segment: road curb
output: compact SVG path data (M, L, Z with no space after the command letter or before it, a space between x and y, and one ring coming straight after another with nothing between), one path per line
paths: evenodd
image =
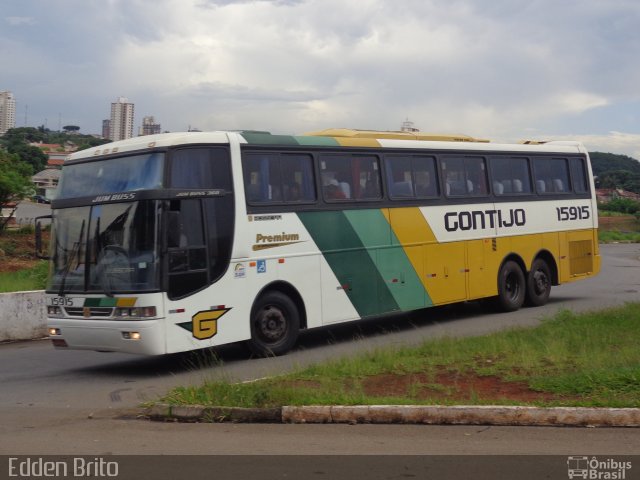
M145 415L152 420L187 422L285 423L308 424L400 424L534 426L628 427L640 427L640 408L631 408L542 407L522 406L402 406L387 405L357 406L287 406L265 409L253 408L188 406L173 406L165 404L158 404L146 409Z
M176 406L165 404L157 404L150 407L145 410L145 415L152 420L187 422L195 422L218 423L224 422L247 423L282 423L282 408L250 408L228 407L183 406Z

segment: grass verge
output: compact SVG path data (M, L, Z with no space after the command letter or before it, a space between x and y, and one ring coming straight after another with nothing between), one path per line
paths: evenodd
M36 290L41 290L45 288L48 274L48 262L43 260L35 264L35 266L13 272L4 272L0 273L0 293Z
M613 230L611 231L607 231L599 230L598 235L600 243L612 243L616 242L635 243L640 243L640 232L622 232Z
M210 382L198 387L180 387L173 390L160 401L176 405L189 405L253 407L274 407L286 405L426 404L518 404L548 406L640 407L640 303L632 303L619 308L580 314L564 311L533 329L514 329L480 337L452 338L429 341L418 347L380 349L356 356L315 365L283 376L242 384L226 381Z

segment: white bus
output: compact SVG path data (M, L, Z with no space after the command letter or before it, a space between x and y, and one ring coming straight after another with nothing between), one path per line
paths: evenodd
M295 136L272 135L265 132L192 132L139 137L73 153L64 165L57 198L52 202L51 271L46 290L49 334L56 348L160 354L191 350L244 341L258 354L282 354L294 345L300 331L395 312L492 297L500 310L513 311L525 304L542 305L547 301L552 286L596 275L600 266L597 238L597 212L589 157L583 146L572 141L540 144L496 144L467 137L443 137L401 132L378 132L336 129Z

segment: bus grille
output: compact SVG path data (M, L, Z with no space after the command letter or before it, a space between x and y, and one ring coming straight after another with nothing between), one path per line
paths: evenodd
M84 313L89 313L88 317L110 317L113 313L113 307L66 307L65 310L67 315L75 317L87 317Z

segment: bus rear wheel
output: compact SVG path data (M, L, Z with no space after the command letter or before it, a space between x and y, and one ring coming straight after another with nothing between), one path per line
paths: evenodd
M547 304L551 289L551 271L546 261L539 258L534 261L527 277L526 298L527 305L534 306L541 306Z
M253 306L251 317L251 338L248 342L249 349L258 356L275 356L284 354L293 347L298 337L300 325L300 317L297 306L287 295L276 291L271 291L262 295Z
M523 305L525 298L525 293L526 285L524 273L518 264L514 261L509 260L504 263L501 268L498 277L498 296L496 299L496 306L500 311L509 312L517 310Z

